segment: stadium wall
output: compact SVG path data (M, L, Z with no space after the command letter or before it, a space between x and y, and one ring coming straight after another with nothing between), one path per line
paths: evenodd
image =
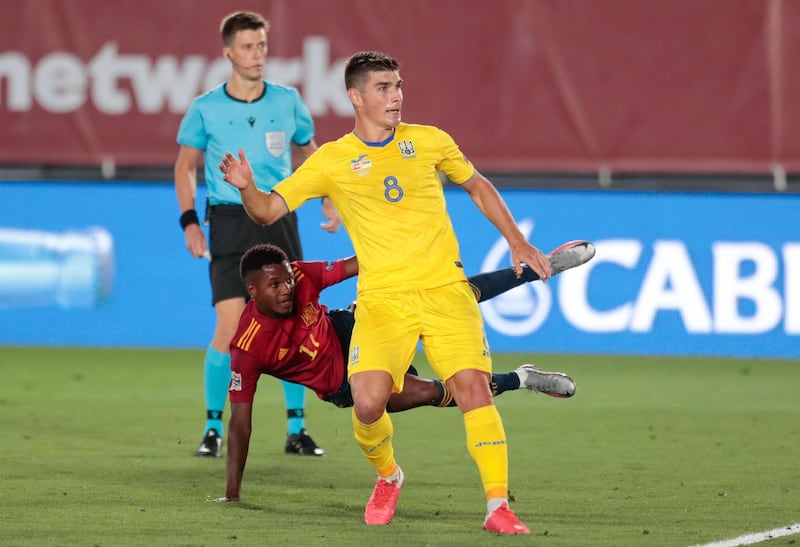
M800 172L800 102L792 99L800 80L800 28L800 3L777 0L672 0L663 3L634 0L436 0L331 0L245 0L199 3L195 0L150 0L124 1L0 0L0 127L0 165L51 165L100 166L110 179L123 167L171 167L176 152L175 135L180 118L194 96L222 82L230 72L217 35L221 16L238 9L257 9L272 21L267 77L299 88L317 122L317 141L326 142L352 129L352 112L342 84L342 67L349 54L362 49L386 50L400 58L406 93L404 120L438 125L449 131L480 169L491 172L654 173L726 173L772 175L783 189L785 175Z
M547 284L527 284L482 305L488 338L493 351L658 355L746 356L772 358L800 358L800 224L796 219L800 204L799 195L506 190L502 191L525 234L545 252L570 239L589 239L597 244L597 256L588 264L557 277ZM174 191L170 184L136 182L0 181L0 193L7 201L0 227L0 345L203 348L214 330L206 261L189 257L177 221ZM509 255L498 233L480 214L463 191L447 187L449 209L462 246L462 257L468 274L508 266ZM329 260L353 254L347 235L322 233L320 208L315 202L299 209L306 258ZM325 292L323 302L331 307L346 307L356 294L353 279Z

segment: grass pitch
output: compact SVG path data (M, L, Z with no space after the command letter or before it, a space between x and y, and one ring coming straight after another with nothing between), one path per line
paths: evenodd
M0 348L0 430L4 441L0 453L0 544L5 545L426 545L630 545L675 546L709 542L800 522L800 363L785 361L569 356L495 355L495 370L506 371L524 362L570 373L579 385L574 399L560 400L519 391L497 398L509 441L511 506L532 531L531 537L498 537L481 530L484 506L477 472L464 446L463 422L457 409L424 408L394 415L396 454L408 477L393 523L386 527L365 527L362 512L375 478L353 441L349 411L335 408L308 394L307 425L315 440L329 452L323 459L284 455L285 413L278 381L262 378L255 406L253 436L240 504L218 504L205 501L225 494L224 459L193 458L203 427L202 351ZM798 535L772 540L770 546L800 543ZM421 373L431 375L426 365L419 364Z

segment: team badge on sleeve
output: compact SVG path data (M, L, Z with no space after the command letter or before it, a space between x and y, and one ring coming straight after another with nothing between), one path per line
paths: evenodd
M242 377L241 373L233 372L232 373L230 384L229 391L242 391Z

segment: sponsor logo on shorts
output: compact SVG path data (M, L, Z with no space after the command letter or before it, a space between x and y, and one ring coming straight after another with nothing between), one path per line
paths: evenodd
M354 346L356 347L351 348L350 357L350 366L354 366L358 363L359 359L359 354L360 350L359 346Z
M242 377L241 373L233 372L232 371L232 375L229 388L229 391L242 391Z

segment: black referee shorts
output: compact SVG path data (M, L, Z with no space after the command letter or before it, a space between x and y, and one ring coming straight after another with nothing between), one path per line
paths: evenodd
M291 212L275 223L269 226L258 225L248 216L242 205L209 205L208 217L210 228L209 246L212 259L209 270L212 293L212 305L222 300L233 298L250 298L240 275L240 260L245 251L256 244L270 243L281 247L287 254L290 261L302 260L303 256L296 213Z

